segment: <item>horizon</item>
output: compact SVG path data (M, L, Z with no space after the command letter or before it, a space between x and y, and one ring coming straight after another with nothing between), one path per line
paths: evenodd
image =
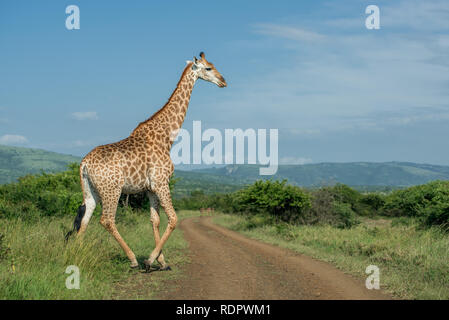
M333 161L315 162L299 164L278 164L279 167L292 166L306 166L310 165L331 164L356 164L360 163L375 164L395 164L393 163L402 164L423 165L438 166L449 167L449 165L442 165L430 163L424 163L405 161L401 161L391 160L389 161L355 161L341 162ZM186 164L188 165L182 164L175 166L175 170L186 171L200 170L204 169L221 168L231 166L255 166L259 167L264 165L260 164L251 164L245 163L243 164ZM66 156L70 156L79 158L80 160L84 157L66 153L61 153L40 148L34 148L19 146L15 146L0 144L0 147L6 147L37 150L41 151L54 153Z
M449 3L441 0L425 1L377 1L380 11L380 30L367 30L365 9L371 2L332 1L259 3L256 8L250 3L211 3L205 8L183 2L159 3L117 1L108 4L74 0L69 3L56 1L34 2L9 1L0 3L0 55L4 77L0 77L0 144L37 149L82 157L96 146L115 142L127 137L137 125L162 107L175 87L187 61L202 50L228 81L228 87L223 90L202 81L196 84L183 127L191 132L193 121L201 120L206 128L279 129L279 165L368 162L373 163L403 162L449 166L449 150L446 139L449 134ZM67 30L65 7L70 4L80 6L80 30ZM175 4L179 10L169 10Z

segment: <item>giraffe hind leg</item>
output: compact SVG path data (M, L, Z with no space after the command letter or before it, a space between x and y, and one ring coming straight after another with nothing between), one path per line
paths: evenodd
M162 249L165 243L176 226L177 220L177 216L172 204L168 182L155 186L154 190L160 200L166 214L168 218L168 224L166 229L160 240L150 255L149 259L144 261L146 268L150 268L151 264L160 256Z
M160 206L158 196L151 192L147 192L150 201L150 205L151 219L153 229L153 233L155 241L156 246L160 241L159 224L160 226ZM172 269L166 264L164 256L161 250L161 252L157 258L158 263L161 265L159 270L163 271ZM149 271L149 265L146 270Z
M107 217L102 216L100 220L100 222L105 228L116 240L122 248L127 256L131 262L131 268L136 268L138 267L138 263L136 259L135 255L123 239L119 233L116 227L114 219L111 219Z
M103 211L100 222L107 231L114 237L121 247L131 262L131 268L138 268L138 263L134 253L129 247L121 236L116 227L115 222L115 218L118 202L122 190L118 189L112 193L115 195L112 197L102 197Z

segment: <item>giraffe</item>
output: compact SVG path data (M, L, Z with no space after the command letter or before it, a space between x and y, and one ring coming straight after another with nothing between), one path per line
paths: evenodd
M175 169L170 157L170 150L177 134L183 123L195 82L199 79L214 83L219 87L226 87L227 83L212 63L206 60L205 55L202 51L198 60L195 56L193 61L188 61L180 79L168 102L148 119L140 123L128 137L120 141L96 147L83 158L80 165L80 179L83 195L83 202L79 209L73 225L73 230L66 235L66 241L75 230L79 236L84 233L94 210L99 202L102 206L101 225L115 238L131 262L130 268L139 268L135 255L118 232L115 222L116 211L120 195L146 192L150 202L150 212L155 242L155 248L144 262L147 272L155 259L159 263L161 270L169 270L161 250L177 224L177 216L173 207L169 187L169 180ZM168 224L161 238L159 231L159 210L161 204L168 218Z

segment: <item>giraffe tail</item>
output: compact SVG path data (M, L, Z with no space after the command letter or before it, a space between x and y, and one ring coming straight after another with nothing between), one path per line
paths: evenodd
M79 206L77 215L75 218L73 225L73 229L68 232L65 236L65 241L67 242L70 237L75 231L79 231L79 230L81 226L81 222L84 216L86 209L86 205L84 204L80 206Z
M81 186L83 194L83 201L82 205L79 206L77 214L73 223L73 227L65 236L65 241L67 242L73 233L79 231L81 227L81 222L85 214L86 210L85 190L86 184L83 178L83 176L86 170L86 167L82 160L80 167L80 176Z

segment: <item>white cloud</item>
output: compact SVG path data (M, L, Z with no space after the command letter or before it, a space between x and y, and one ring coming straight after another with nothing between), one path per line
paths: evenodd
M334 28L343 29L351 29L355 30L360 29L360 28L365 26L365 17L361 16L357 18L341 18L325 21L324 22L325 24Z
M75 112L71 114L71 117L77 120L97 120L98 118L97 112L90 111L88 112Z
M309 158L299 157L287 157L289 156L280 158L279 163L279 164L288 165L301 165L311 163L313 162L313 160Z
M76 147L78 147L91 146L92 144L92 143L88 141L77 140L72 144Z
M305 136L313 136L318 135L322 132L320 130L316 129L303 129L295 128L291 128L286 130L287 133L292 135Z
M0 137L0 144L4 144L8 145L13 144L23 144L28 143L28 139L26 137L19 135L18 135L7 134Z
M381 8L381 27L406 27L421 31L434 30L440 31L443 29L449 29L449 2L445 0L421 1L423 0L408 0L404 1L394 2L383 9Z
M430 122L445 121L449 120L449 112L431 112L429 113L421 114L417 114L397 116L391 117L386 119L386 123L394 125L408 125L421 122Z
M290 39L300 41L314 42L324 40L326 37L323 35L315 32L309 31L301 28L266 23L268 24L257 24L253 26L255 32L260 34Z
M441 31L445 29L449 29L449 2L446 0L434 0L430 1L414 0L408 0L404 1L395 1L388 4L379 5L380 11L380 24L381 30L391 31L395 28L400 28L413 29L413 31ZM324 21L325 24L339 29L347 29L360 30L360 28L365 26L365 20L368 15L361 15L356 17L352 16L348 18L337 18L330 20Z

